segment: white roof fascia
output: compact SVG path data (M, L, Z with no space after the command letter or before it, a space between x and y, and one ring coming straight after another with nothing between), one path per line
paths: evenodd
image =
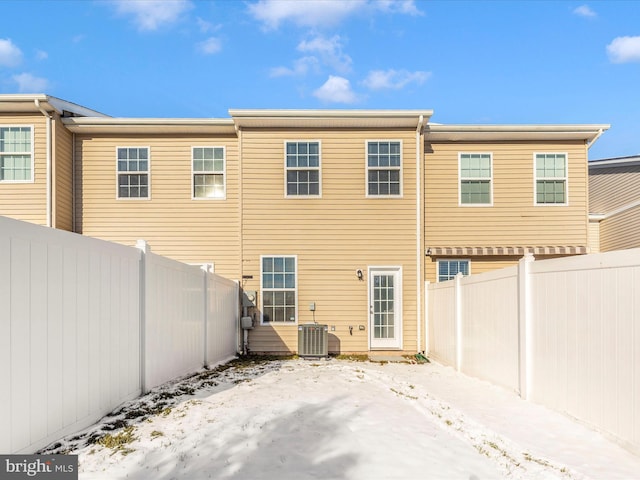
M588 218L599 221L601 220L605 220L639 206L640 206L640 200L633 202L622 206L605 214L600 214L590 213Z
M107 115L71 102L54 97L48 96L47 102L58 110L60 113L64 111L68 111L81 116L88 117L96 116L99 117L109 117Z
M633 166L640 165L640 155L633 156L623 157L618 157L609 159L595 160L590 161L588 165L590 169L605 168L611 167L626 166Z
M81 116L89 116L106 117L106 115L91 109L54 97L44 94L0 94L0 107L4 104L10 104L11 108L15 108L19 111L27 112L31 111L38 112L41 110L36 105L36 100L45 111L56 112L61 115L65 112L69 112Z

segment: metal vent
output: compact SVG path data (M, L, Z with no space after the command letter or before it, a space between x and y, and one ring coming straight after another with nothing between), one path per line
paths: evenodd
M328 355L328 325L310 324L298 325L298 355L303 357L306 356L312 356L319 357Z

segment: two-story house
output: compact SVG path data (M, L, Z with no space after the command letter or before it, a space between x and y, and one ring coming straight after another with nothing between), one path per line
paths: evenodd
M329 325L330 352L359 352L378 351L413 353L424 350L424 283L449 279L458 272L479 272L513 264L528 251L539 257L578 254L587 252L587 151L607 125L448 126L429 123L431 110L231 110L227 119L172 119L110 118L85 109L62 109L51 96L0 96L0 168L11 173L0 178L0 213L129 245L145 238L155 252L190 263L213 263L217 273L240 281L244 290L257 292L257 306L249 312L255 319L248 343L252 352L297 352L298 324L313 322ZM36 185L46 170L52 186L64 184L67 195L45 195L45 187L30 195L33 208L51 212L51 219L67 218L66 223L48 222L46 215L25 217L27 183L16 181L16 152L34 173L30 181ZM61 130L66 141L43 143L48 128ZM51 103L50 121L37 107ZM29 129L15 132L16 126L27 124ZM20 107L25 113L16 120Z
M592 248L604 252L614 250L640 247L640 155L606 159L589 162L589 194L591 238Z

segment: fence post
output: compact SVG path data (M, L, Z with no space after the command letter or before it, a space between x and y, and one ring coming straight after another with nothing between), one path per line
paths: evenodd
M461 283L463 276L461 272L455 275L454 283L455 286L454 291L455 303L456 341L456 368L460 373L462 366L463 355L462 344L462 327L463 323L462 300L462 288Z
M139 275L139 282L140 328L140 378L141 394L143 395L148 392L147 386L146 369L146 311L147 287L147 269L148 255L151 251L150 247L146 241L141 239L137 241L136 246L141 252Z
M430 282L425 280L424 291L425 292L424 299L424 337L425 341L424 350L425 356L428 356L429 352L429 292L429 288Z
M524 257L519 260L518 267L518 321L519 343L518 347L519 351L519 384L520 396L527 400L531 400L533 373L533 354L532 343L533 339L532 330L533 324L532 301L532 291L530 273L530 268L531 264L535 259L531 253L527 253Z
M201 268L203 273L204 305L203 320L204 324L203 333L204 342L203 363L204 368L208 365L208 327L209 305L209 274L210 268L209 264L204 264Z

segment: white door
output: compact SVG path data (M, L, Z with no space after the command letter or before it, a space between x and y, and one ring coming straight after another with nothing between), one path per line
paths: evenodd
M402 276L400 267L371 267L369 271L369 317L370 349L402 349Z

